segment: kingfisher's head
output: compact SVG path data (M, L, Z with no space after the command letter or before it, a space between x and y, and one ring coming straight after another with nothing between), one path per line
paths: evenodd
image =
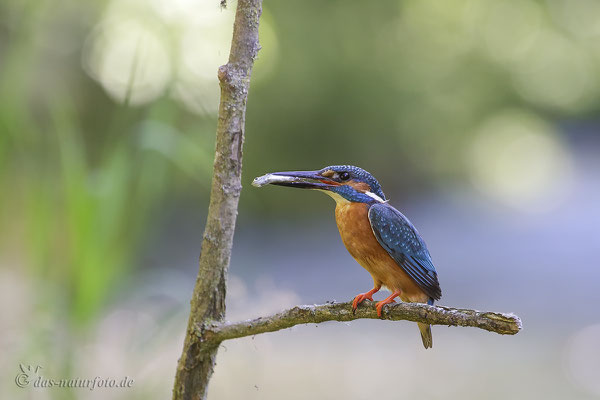
M360 202L364 203L385 202L386 198L377 180L368 172L358 167L349 165L333 165L314 171L273 172L254 179L252 184L259 187L269 184L307 189L321 190L333 197L338 203L342 202Z

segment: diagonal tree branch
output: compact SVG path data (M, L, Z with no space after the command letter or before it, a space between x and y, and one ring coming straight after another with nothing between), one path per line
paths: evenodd
M382 318L378 317L373 302L365 300L353 314L350 302L344 303L329 303L321 305L303 306L297 306L285 311L269 316L233 323L196 324L196 334L203 342L217 345L225 340L233 339L286 329L296 325L332 321L344 322L359 319L381 319L397 321L404 320L439 325L474 327L501 334L515 335L523 328L520 318L513 314L486 312L467 309L460 309L442 306L433 306L417 303L402 303L387 305L384 309Z

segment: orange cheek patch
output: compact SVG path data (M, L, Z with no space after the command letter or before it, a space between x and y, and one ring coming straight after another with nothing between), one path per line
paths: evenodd
M370 191L370 187L367 183L363 182L359 182L354 180L352 180L347 183L347 184L352 187L356 190L361 192L365 192Z

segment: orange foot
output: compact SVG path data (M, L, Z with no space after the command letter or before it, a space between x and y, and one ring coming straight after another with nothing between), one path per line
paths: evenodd
M398 291L394 291L390 296L383 300L377 303L376 304L377 315L380 317L382 316L382 309L384 305L392 303L395 303L394 298L400 296L402 292Z
M358 304L359 304L366 299L373 301L372 295L380 290L380 287L375 287L369 291L365 293L358 294L354 299L352 305L353 313L357 308Z

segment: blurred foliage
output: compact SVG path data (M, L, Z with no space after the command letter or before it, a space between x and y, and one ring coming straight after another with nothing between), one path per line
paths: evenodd
M274 3L267 6L275 21L279 43L277 74L268 82L256 82L248 118L247 172L261 172L266 149L275 170L291 166L309 168L331 163L348 162L368 167L394 191L408 186L413 190L449 179L465 177L467 170L463 160L478 126L500 110L517 107L547 120L595 113L598 107L598 54L596 24L585 13L598 7L597 2L535 1L451 1L443 2L417 0L369 4L368 8L361 2Z
M470 182L511 204L542 193L560 171L568 170L568 155L554 122L566 118L586 118L597 113L600 106L600 30L597 22L600 2L589 0L487 0L323 1L266 2L261 30L263 48L256 63L248 107L245 152L245 184L255 176L273 170L312 169L339 162L360 165L375 173L388 192L406 196L438 186ZM162 210L183 201L204 210L209 188L218 98L217 67L227 60L234 4L221 11L216 0L104 0L90 1L6 0L0 4L0 163L2 258L27 269L39 286L40 303L64 304L69 325L85 327L136 263L140 244L160 223ZM292 191L271 191L268 197L245 191L241 201L245 211L281 217L290 208L272 207L278 201L294 208L306 199ZM528 174L529 155L534 153L538 169ZM523 128L524 142L510 132Z

